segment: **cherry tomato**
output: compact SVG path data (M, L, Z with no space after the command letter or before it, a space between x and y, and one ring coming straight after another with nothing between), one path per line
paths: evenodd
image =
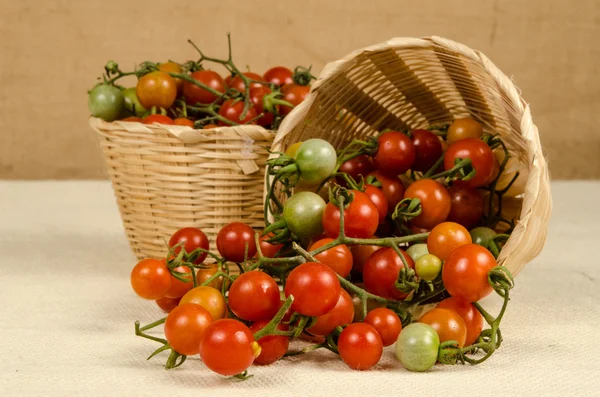
M438 334L440 342L455 340L460 348L464 347L467 334L467 327L462 317L452 310L440 308L435 308L424 314L419 320L419 322L430 325Z
M422 210L421 214L411 220L411 223L417 227L429 229L446 220L450 211L451 204L449 195L446 188L442 184L430 179L421 179L411 184L406 191L404 197L407 198L419 198Z
M205 104L209 104L213 102L218 98L215 94L188 81L184 81L183 88L183 95L188 105ZM191 78L213 89L218 92L223 93L226 91L225 82L219 74L210 70L200 70L190 74Z
M181 281L172 275L171 278L171 285L169 289L165 294L165 297L172 298L180 298L188 292L193 286L193 277L192 272L190 268L186 266L180 266L173 269L174 272L181 273L185 273L184 278L190 281Z
M315 256L318 261L328 266L341 276L345 278L349 275L351 270L352 270L353 260L352 254L349 248L345 244L340 244L321 253ZM312 251L334 241L332 238L325 238L315 242L310 246L309 251Z
M244 320L251 321L256 321L270 319L277 313L280 302L280 293L279 288L276 282L272 277L265 273L260 271L251 271L242 274L235 279L229 290L228 301L230 310L238 317Z
M203 129L212 129L220 127L214 124L208 124L203 126Z
M497 264L495 259L488 250L476 244L467 244L457 248L449 255L444 264L442 272L442 279L445 287L450 295L464 300L468 302L475 302L480 300L490 294L493 290L488 281L488 274Z
M244 118L242 118L242 114L244 109L244 101L235 99L229 99L222 104L219 110L218 114L228 120L234 123L239 124L247 124L257 117L257 113L253 106L248 109ZM229 124L222 120L219 120L218 125L221 126L227 126L231 124Z
M493 175L494 169L495 157L489 146L484 142L478 139L472 138L465 138L450 145L444 156L444 168L448 170L455 166L455 159L470 159L475 170L475 176L466 181L462 181L456 182L466 186L473 187L480 187L486 185L490 180Z
M277 66L268 70L264 73L263 80L269 83L274 84L279 86L291 84L293 83L293 72L289 69L285 67L281 66Z
M197 304L188 303L186 304L181 304L170 312L165 321L164 330L165 338L176 352L183 355L193 355L198 354L200 341L206 329L213 321L212 317L208 311L203 307Z
M157 124L172 125L174 124L173 120L169 117L164 115L158 114L151 114L142 119L142 123L147 124Z
M272 244L266 241L275 236L273 233L268 233L270 234L260 237L260 248L262 253L264 257L270 258L274 258L284 246L284 244Z
M186 126L193 128L194 128L194 123L192 120L185 118L178 118L174 120L174 123L175 125Z
M254 339L252 331L244 324L239 321L232 319L221 319L215 321L205 330L200 342L199 351L201 359L206 366L211 370L219 374L226 376L232 376L244 372L260 354L261 349L260 346Z
M396 355L398 359L405 368L411 371L422 372L431 368L437 361L440 342L437 332L431 326L421 323L413 323L404 328L399 335L396 345Z
M296 267L289 273L284 290L286 297L293 295L294 299L291 309L303 315L312 316L320 316L326 314L335 307L339 298L341 287L335 272L327 266L316 262L307 262Z
M213 264L203 264L208 268L198 268L196 272L196 279L199 287L207 281L219 271L219 266L215 263ZM216 289L220 291L223 283L223 276L216 278L207 285Z
M415 262L415 271L418 277L426 281L432 281L436 279L440 273L442 268L442 262L437 256L430 254L425 254L417 259Z
M353 259L352 272L357 273L362 273L364 266L370 255L382 248L382 247L375 245L357 245L351 247L351 251Z
M395 176L391 177L386 176L377 170L369 174L374 176L381 184L381 189L388 203L388 214L392 214L397 204L404 198L405 190L404 186L399 178Z
M335 168L337 160L337 155L334 147L328 142L322 139L314 138L306 141L299 147L294 157L300 174L301 179L312 185L317 185L331 175Z
M284 85L281 89L281 92L284 97L280 98L295 106L293 107L298 106L307 96L310 90L310 86L304 86L293 83ZM291 112L292 108L285 106L281 106L280 114L284 116Z
M219 253L227 260L234 262L241 262L248 258L252 258L256 253L256 245L254 237L255 231L249 226L240 222L233 222L223 227L217 235L216 242Z
M230 88L236 89L238 92L243 93L245 92L245 84L242 78L238 75L234 76L228 86ZM263 81L262 76L252 72L243 72L244 76L252 80ZM265 85L258 83L250 83L250 88L256 88L265 87Z
M364 192L375 206L378 212L378 222L382 223L385 221L388 210L388 203L382 191L376 187L372 185L366 184Z
M256 120L256 124L263 126L271 125L274 120L274 114L265 110L264 107L264 96L272 92L267 86L261 85L258 87L252 87L249 92L250 98L254 106L257 115L264 114ZM279 109L279 105L275 108Z
M377 152L373 158L375 167L384 174L390 176L395 176L405 173L413 164L415 160L415 149L413 143L407 135L400 132L390 131L379 136L378 141L378 147Z
M158 69L163 72L168 73L172 73L181 74L183 71L181 65L174 62L169 61L164 63L159 64ZM180 78L176 77L172 77L176 84L178 93L182 91L184 81Z
M148 258L143 260L136 264L132 270L130 277L130 281L133 289L137 295L145 299L156 300L164 296L171 286L171 274L166 265L165 260L152 259Z
M189 254L199 248L206 250L209 250L209 240L205 233L200 229L192 227L185 227L175 232L171 237L168 244L171 248L182 243L185 252ZM207 253L200 253L194 263L199 264L203 262L207 256ZM179 254L181 250L181 246L174 250L175 254Z
M447 220L458 223L468 229L469 229L476 225L481 219L483 215L483 198L477 189L460 184L456 184L448 189L451 200L451 208Z
M225 317L227 313L227 306L224 298L220 291L212 287L206 286L198 286L187 292L180 300L180 304L191 303L197 304L203 306L211 315L214 321Z
M343 289L341 289L338 301L332 310L325 314L317 317L316 323L311 327L307 329L308 332L317 336L324 336L328 335L337 327L346 325L352 323L354 316L354 307L352 299L348 293Z
M376 308L368 313L364 320L365 323L369 324L375 328L380 336L384 347L390 346L395 343L402 329L402 324L398 315L391 310L386 308Z
M127 112L133 115L140 117L144 116L148 111L140 102L137 96L136 91L136 87L131 87L122 91L124 98L124 107Z
M465 346L470 346L477 340L483 328L483 317L473 304L454 297L450 297L440 302L437 307L443 309L448 309L452 310L461 316L466 326L467 332L465 343Z
M443 222L434 227L431 231L427 239L427 246L429 253L433 254L443 261L447 259L451 252L460 246L472 243L471 237L467 229L457 223L451 222Z
M381 248L370 256L364 266L363 271L363 280L367 291L388 299L401 300L407 297L408 294L397 289L395 283L399 276L400 272L404 265L402 260L392 248ZM414 262L410 256L401 250L401 252L409 267L414 269Z
M372 163L371 158L367 155L360 155L344 162L339 168L339 172L346 173L356 181L358 182L361 176L365 179L369 173L373 171L374 167Z
M340 335L338 341L338 350L341 358L350 368L358 370L366 370L371 368L379 362L383 352L383 345L380 335L374 327L366 323L352 323L344 329Z
M304 142L305 141L298 141L300 142L296 142L288 147L285 151L285 154L295 159L296 155L296 154L298 150Z
M289 346L289 337L276 335L268 335L257 340L257 342L261 348L260 354L253 362L254 365L269 365L281 359L286 353ZM254 323L250 326L250 330L255 333L265 327L269 322L269 320L263 320ZM286 330L287 328L284 324L279 324L277 328L280 330Z
M318 236L323 232L322 220L324 211L326 204L324 200L316 193L304 191L293 194L284 204L283 215L285 221L290 231L300 239L305 240Z
M160 308L166 313L170 313L173 309L177 307L180 301L180 298L171 298L163 297L155 301L159 308Z
M129 122L142 122L142 118L134 116L130 116L123 119L120 121Z
M344 211L344 231L347 237L362 238L370 238L375 234L379 221L379 216L377 208L365 193L354 190L350 190L354 197L352 201ZM323 228L327 236L333 238L337 238L340 230L340 211L338 207L331 202L326 205L322 220L323 224Z
M406 251L409 256L415 261L420 257L424 255L429 254L429 252L427 248L427 244L419 243L420 244L415 244L409 247Z
M160 71L154 71L142 76L138 81L136 88L137 97L144 108L149 109L153 107L168 109L172 106L177 96L177 85L174 79L170 77L167 73Z
M88 106L91 116L100 118L106 121L114 121L119 117L125 105L124 93L118 88L112 85L104 84L100 84L93 88L88 95Z
M473 243L480 245L488 249L490 243L493 238L497 235L495 231L487 227L478 227L471 230L470 233Z
M411 131L415 154L415 160L411 168L416 171L426 172L434 165L441 156L443 152L441 143L437 136L431 131L420 129Z
M457 119L449 126L446 138L449 144L451 144L463 139L470 138L480 139L483 134L483 129L480 123L472 119L468 118L464 118L460 119Z

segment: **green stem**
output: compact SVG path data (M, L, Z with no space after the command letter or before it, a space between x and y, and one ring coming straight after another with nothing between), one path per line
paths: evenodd
M442 153L442 155L430 169L424 174L422 178L429 178L434 179L436 178L431 178L431 176L442 164L444 159L444 155Z
M466 159L462 159L457 163L450 169L439 173L429 177L431 179L437 179L443 177L449 176L453 176L459 172L463 169L472 165L471 159L467 158ZM472 177L471 173L460 179L465 180L471 179L474 175L474 171Z
M275 316L271 319L267 325L258 331L254 335L254 339L258 340L263 337L269 335L284 335L289 336L293 334L288 331L281 331L277 329L278 326L281 322L286 313L293 303L294 297L291 295L287 297L284 303Z
M154 322L138 328L140 332L146 331L153 328L157 326L165 323L166 319L166 317L163 318L158 320Z

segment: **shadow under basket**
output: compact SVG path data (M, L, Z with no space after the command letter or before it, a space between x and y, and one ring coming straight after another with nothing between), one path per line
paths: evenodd
M240 221L258 229L264 227L263 212L263 180L268 151L275 134L258 126L235 126L196 131L190 127L169 125L145 125L140 123L116 121L109 123L97 118L90 118L89 123L99 136L108 174L112 182L124 227L131 247L138 259L149 257L165 257L167 250L166 242L178 228L193 226L201 229L207 234L213 249L216 236L221 227L231 222Z

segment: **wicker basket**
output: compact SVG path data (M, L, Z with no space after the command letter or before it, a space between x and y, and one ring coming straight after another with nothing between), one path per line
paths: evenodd
M262 184L264 177L264 166L274 134L258 126L223 127L209 130L194 130L188 127L164 125L150 125L117 121L108 123L96 118L90 118L90 125L99 134L108 172L112 182L122 219L131 246L137 258L152 257L163 257L167 251L165 243L173 232L182 227L195 226L204 230L212 243L221 226L234 221L241 221L258 228L263 227Z
M291 143L321 136L338 148L357 138L375 135L383 129L411 129L449 122L455 118L469 116L482 123L486 132L500 133L513 157L507 165L506 176L520 170L519 179L505 197L503 212L519 221L500 254L499 261L516 274L541 251L544 243L551 207L551 201L548 170L539 139L538 131L532 120L529 107L520 96L517 87L486 56L458 43L438 37L420 39L410 38L397 38L353 52L341 60L330 63L325 67L306 100L284 120L274 140L273 150L284 151Z

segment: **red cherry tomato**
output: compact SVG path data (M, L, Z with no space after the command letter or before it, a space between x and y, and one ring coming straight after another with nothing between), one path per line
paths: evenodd
M250 97L257 115L263 114L263 116L257 119L256 122L259 125L264 126L271 125L274 120L274 113L268 112L264 109L264 96L272 92L269 88L263 85L258 86L260 87L252 87L249 93ZM279 106L276 107L279 109Z
M264 73L263 80L269 83L274 84L280 86L294 83L293 82L293 72L289 69L285 67L281 66L277 66L268 70Z
M212 317L208 311L203 307L199 305L191 303L187 303L177 307L169 313L165 322L164 330L165 338L176 352L183 355L193 355L198 354L200 341L206 329L213 321Z
M247 258L252 258L256 253L256 246L254 237L255 231L249 226L239 222L234 222L223 227L218 233L216 241L219 253L227 260L234 262L241 262L245 260L246 248L247 246Z
M394 176L402 174L411 168L415 160L415 151L413 143L408 136L400 132L390 131L379 136L378 141L378 147L377 152L373 158L375 167L384 174L390 176Z
M276 335L268 335L257 340L257 343L260 345L261 349L260 355L254 360L254 365L268 365L280 360L285 354L289 346L289 337ZM269 322L269 320L263 320L254 323L250 326L250 330L255 333L266 326ZM277 328L280 330L286 330L287 328L284 324L279 324Z
M153 115L149 115L142 119L142 123L147 124L157 124L172 125L174 124L173 120L169 117L164 115L158 114L151 114Z
M483 328L483 317L473 304L454 297L450 297L440 302L437 307L440 308L453 310L455 312L464 320L467 330L467 334L465 342L465 346L470 346L477 340Z
M242 78L238 75L233 77L228 85L229 88L235 89L241 93L245 93L245 84ZM252 80L263 81L262 76L252 72L244 72L243 75ZM250 88L260 87L264 87L264 85L259 83L251 83Z
M215 101L219 97L213 93L190 82L185 81L183 87L183 95L188 105L205 104L209 104ZM219 74L210 70L202 70L191 73L190 77L195 80L209 87L218 92L223 93L226 91L225 82Z
M165 294L165 297L172 298L180 298L188 292L193 286L193 277L192 272L190 268L186 266L180 266L173 269L174 272L181 273L185 273L184 278L189 281L185 282L178 279L172 275L171 278L171 285L169 289Z
M317 336L324 336L328 335L337 327L346 325L352 323L354 316L354 307L352 299L348 293L343 289L341 289L338 301L332 310L321 316L317 317L316 323L311 327L307 329L308 332Z
M258 321L272 318L277 313L280 302L280 293L279 288L276 282L272 277L265 273L260 271L251 271L242 274L235 279L229 290L228 301L230 309L236 316L244 320L251 321Z
M155 301L158 307L162 309L165 313L169 313L170 312L176 307L177 307L180 301L180 298L171 298L163 297Z
M341 359L351 368L358 370L365 370L369 369L378 363L383 353L383 346L381 338L374 327L365 323L353 323L346 327L340 335L338 342L338 348Z
M374 235L379 221L379 215L376 207L366 194L355 190L350 191L354 196L352 201L344 211L344 229L346 236L358 238L368 238ZM340 212L338 207L331 202L326 205L322 218L322 222L325 233L328 237L335 238L339 235L340 222Z
M204 126L203 125L203 129L212 129L220 127L214 124L208 124Z
M194 128L194 123L192 120L185 118L178 118L174 120L174 125L187 126L193 128Z
M357 245L351 247L351 251L353 260L352 272L357 273L362 273L364 266L370 255L382 248L382 247L374 245Z
M483 215L483 207L484 203L481 195L477 189L460 184L456 184L448 189L451 200L451 208L447 220L458 223L468 229L472 228L479 223Z
M244 105L244 101L240 100L233 99L229 99L222 104L219 110L218 114L228 120L234 123L239 124L247 124L251 122L257 115L256 111L254 107L250 107L246 113L245 117L242 120L242 116ZM226 126L231 125L219 119L218 126Z
M133 289L137 295L145 299L156 300L164 296L171 286L171 274L166 265L165 260L151 259L144 259L135 265L130 276L130 281Z
M183 243L183 247L188 255L199 248L206 250L209 250L209 240L205 233L200 229L192 227L185 227L175 232L171 237L168 244L171 248ZM199 264L203 262L207 256L207 253L201 253L194 262L195 264ZM182 247L178 247L174 251L176 255L180 253Z
M343 278L347 277L349 275L352 268L353 260L350 250L346 245L340 244L321 253L315 256L318 261L328 266ZM334 239L329 238L325 238L315 242L309 247L309 251L313 251L321 247L334 241Z
M384 348L395 343L402 329L402 324L398 315L391 310L386 308L376 308L368 313L364 320L364 322L373 326L377 331L381 338Z
M260 355L260 346L254 339L253 334L247 326L239 321L231 319L221 319L213 322L205 331L201 339L199 351L201 359L206 366L211 370L219 374L226 376L231 376L242 373L253 363L254 359Z
M358 182L361 176L365 179L369 173L373 171L374 167L372 163L371 158L367 155L361 155L349 160L348 160L341 164L338 172L346 173L356 181Z
M421 129L411 131L415 152L415 160L413 164L412 169L416 171L425 172L429 170L437 161L441 157L443 152L441 143L437 136L430 131Z
M388 214L392 214L397 204L404 198L405 190L404 186L399 178L395 176L391 177L386 176L377 170L369 174L374 176L381 184L381 189L388 203Z
M478 139L472 138L467 138L458 141L450 145L444 156L444 168L448 170L455 166L455 159L471 159L472 165L476 173L474 177L467 181L461 181L460 183L470 187L480 187L489 183L494 171L495 156L489 146L484 142Z
M363 280L367 291L388 299L401 300L407 297L408 294L397 289L395 284L404 265L402 260L392 248L381 248L372 254L368 259L363 268ZM414 261L407 253L401 250L401 252L409 267L414 269Z
M161 71L154 71L142 76L138 81L136 88L136 94L139 101L142 106L147 109L154 107L167 109L173 105L177 95L177 85L174 79L166 73Z
M444 263L442 270L442 280L448 292L451 296L459 298L469 302L475 302L482 299L491 293L493 289L488 282L488 274L497 264L495 259L489 251L480 245L474 244L468 244L456 248L449 256Z
M325 314L334 308L338 301L341 288L339 281L335 272L327 266L316 262L307 262L293 269L289 274L284 289L286 297L293 295L294 299L291 309L303 315L312 316L320 316Z
M272 244L267 242L270 238L274 237L274 233L268 233L270 234L260 237L260 245L261 251L264 257L270 258L274 258L279 251L283 248L284 244Z
M295 106L299 105L307 96L310 90L310 86L303 86L293 83L287 84L282 87L281 92L284 97L280 98ZM281 106L280 111L281 115L286 115L291 112L292 108L285 106Z
M119 121L128 122L142 122L142 118L141 117L133 116L129 116L131 117L127 117Z
M419 198L421 203L422 213L411 220L412 225L422 228L429 229L446 220L450 211L450 197L446 189L442 184L430 179L421 179L411 184L407 189L404 196L406 198Z
M373 203L377 209L378 213L378 222L383 223L386 218L388 211L388 203L382 191L376 187L372 185L366 184L364 192L369 198Z
M444 222L435 226L431 231L427 239L427 244L428 252L434 255L444 262L453 251L460 246L472 243L472 238L467 229L459 224L452 222Z
M420 323L424 323L430 325L437 333L441 342L453 340L457 342L460 348L464 347L467 334L467 327L462 317L452 310L440 308L435 308L424 314L419 320Z

